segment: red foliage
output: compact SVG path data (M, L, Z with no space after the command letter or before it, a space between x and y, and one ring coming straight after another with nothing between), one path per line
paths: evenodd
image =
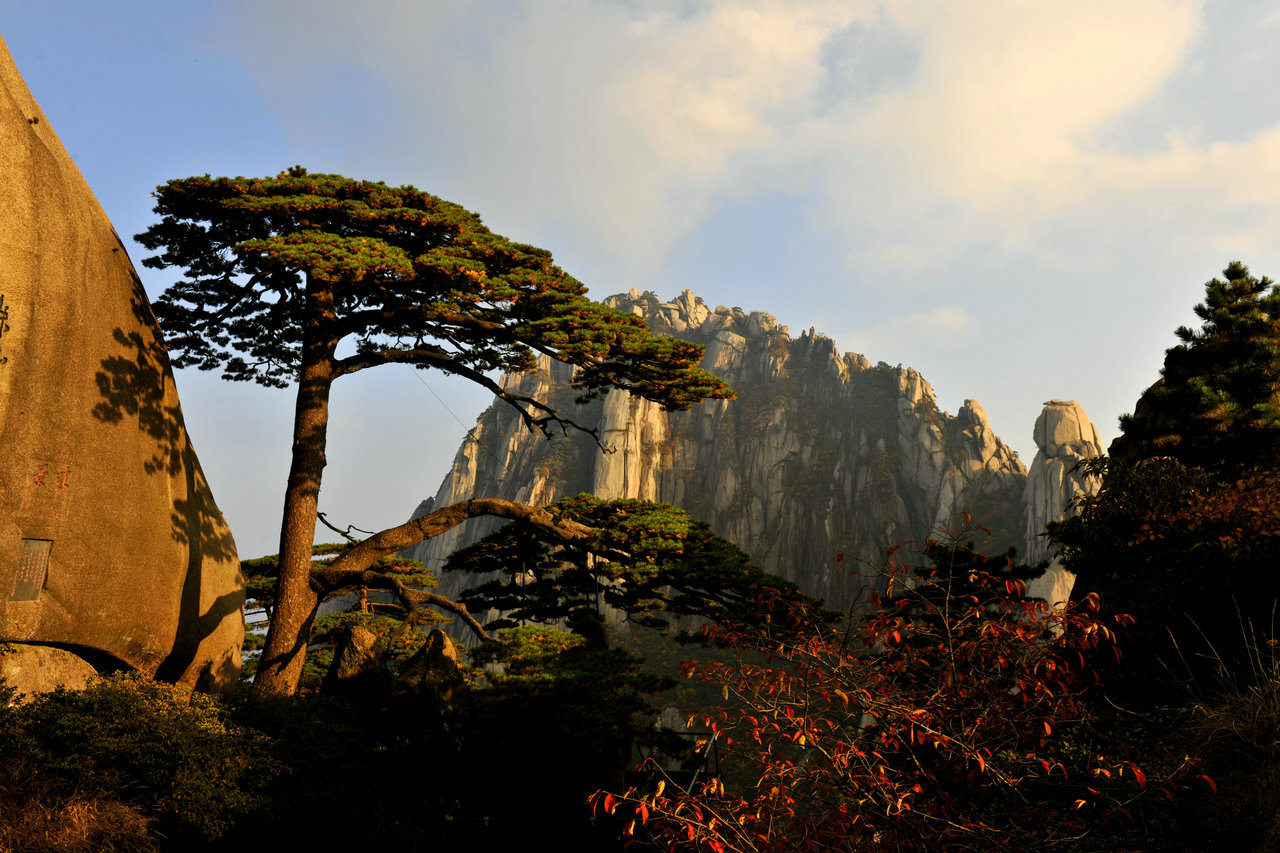
M1093 755L1080 743L1087 710L1079 692L1091 679L1083 654L1115 639L1099 615L1096 595L1060 610L1022 598L1024 584L966 549L940 549L954 564L914 574L890 562L888 588L899 590L893 598L874 597L867 612L843 625L826 622L798 606L765 598L771 629L708 626L709 639L740 651L737 661L687 666L687 673L721 685L729 707L696 716L747 770L741 782L713 778L685 790L654 766L656 787L596 796L592 805L609 813L635 811L626 831L643 831L672 848L720 851L898 850L1030 850L1052 846L1126 812L1118 796L1131 796L1148 783L1138 766Z
M1213 543L1227 550L1269 548L1273 553L1280 538L1280 491L1277 487L1274 472L1249 477L1226 484L1210 495L1194 494L1187 497L1182 506L1159 514L1150 512L1140 515L1135 544L1159 540L1162 527L1174 526L1193 541Z

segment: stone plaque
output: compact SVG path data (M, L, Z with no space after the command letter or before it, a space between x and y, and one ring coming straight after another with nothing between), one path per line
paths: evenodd
M32 539L22 539L18 563L8 601L34 601L38 599L45 580L52 540Z

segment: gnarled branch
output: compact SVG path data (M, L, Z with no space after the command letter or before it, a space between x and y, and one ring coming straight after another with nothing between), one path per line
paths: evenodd
M555 516L543 508L500 499L471 499L442 508L422 517L383 531L353 546L326 566L313 568L310 581L322 596L344 587L361 586L391 589L412 613L418 604L428 604L457 614L481 640L489 636L463 605L436 593L410 588L395 578L369 568L379 559L446 532L469 518L488 515L520 521L567 542L591 537L593 529L576 521Z

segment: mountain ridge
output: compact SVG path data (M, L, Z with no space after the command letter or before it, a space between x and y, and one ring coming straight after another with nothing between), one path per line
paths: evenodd
M761 568L790 579L834 606L853 606L879 578L886 549L904 544L917 551L928 537L964 527L964 512L992 534L977 547L990 551L1044 549L1032 532L1082 489L1068 469L1087 447L1079 441L1051 445L1055 476L1032 477L1038 488L1033 506L1025 504L1029 472L1012 449L998 437L979 402L968 399L954 416L939 409L931 386L915 369L875 364L859 353L840 353L833 340L811 329L796 338L769 313L718 306L713 310L687 289L669 303L634 290L605 299L606 304L644 316L656 333L676 336L706 346L702 366L725 379L739 394L737 401L708 400L689 412L669 412L617 389L585 406L575 406L569 367L542 357L535 371L502 377L503 386L573 413L574 421L596 429L606 453L586 434L543 435L529 432L505 403L491 405L468 434L438 492L417 508L413 516L471 497L498 497L541 505L584 490L605 498L637 498L669 502L683 508L746 551ZM475 519L406 553L438 570L449 553L498 528L498 520ZM1037 433L1096 434L1077 404L1054 401L1054 427ZM441 577L441 593L454 596L472 580L449 573Z
M851 606L874 584L887 549L907 543L916 553L930 534L963 528L965 512L993 534L977 547L1000 551L1014 545L1024 554L1055 502L1078 492L1065 457L1053 456L1056 476L1037 478L1036 520L1024 504L1029 471L996 433L979 402L967 399L955 416L939 410L931 385L914 369L875 364L859 353L839 353L833 340L811 329L796 338L770 314L718 306L713 310L688 290L668 303L648 292L607 297L606 303L645 317L656 331L707 346L701 366L724 378L740 394L736 401L707 401L689 412L671 412L619 390L585 406L574 406L570 369L543 356L534 372L503 377L503 386L572 412L576 422L597 429L605 454L587 434L531 434L504 402L490 405L467 436L438 492L417 508L415 516L469 497L500 497L539 505L584 491L605 498L635 497L679 505L745 550L762 569L784 576L834 606ZM475 519L406 553L437 569L451 552L497 529L498 520ZM454 596L471 580L447 573L440 581L443 595ZM1077 403L1050 402L1069 409L1052 423L1069 433L1061 421L1084 417Z

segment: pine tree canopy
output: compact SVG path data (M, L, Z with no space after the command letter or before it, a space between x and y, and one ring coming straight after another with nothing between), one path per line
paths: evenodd
M551 404L498 383L492 373L533 370L539 353L572 365L580 402L620 388L680 411L704 399L734 397L722 381L697 367L703 347L671 338L654 338L643 319L586 299L584 286L554 265L548 251L510 241L488 230L474 213L415 189L308 172L298 166L272 178L195 177L170 181L155 192L160 221L136 237L143 246L160 252L142 262L152 268L180 267L186 274L154 304L176 366L222 370L224 378L281 387L297 382L292 458L283 511L275 610L253 688L257 697L296 693L319 595L313 585L312 548L325 460L331 386L339 377L382 364L405 363L465 377L516 408L529 428L579 426ZM335 562L356 573L387 552L376 547L394 539L398 551L430 534L422 526L402 525L376 535ZM431 515L456 524L470 509L454 514L447 508ZM521 507L493 507L507 515Z
M540 352L577 366L575 385L587 399L618 386L681 411L704 398L732 396L720 380L696 368L702 348L679 340L652 337L644 321L587 299L584 286L554 265L548 251L508 240L488 230L473 212L413 188L307 172L297 166L273 178L194 177L170 181L155 192L160 220L135 239L158 254L142 262L152 268L181 267L186 274L154 304L176 366L222 370L224 378L283 388L298 378L306 334L331 353L339 342L354 343L354 352L334 361L333 378L384 363L405 362L467 377L519 407L530 424L559 420L543 406L507 393L486 373L530 370Z
M1236 261L1224 271L1225 281L1215 278L1207 283L1205 301L1194 308L1203 325L1198 331L1183 326L1176 331L1181 343L1167 351L1160 380L1143 393L1132 414L1121 418L1122 435L1111 445L1111 457L1129 462L1156 456L1169 456L1230 479L1254 469L1274 468L1280 461L1280 293L1269 278L1253 278L1244 264Z
M493 607L504 615L487 626L493 630L531 622L550 623L573 616L577 609L610 610L642 626L666 630L671 617L694 616L717 620L749 621L757 618L761 599L780 602L780 606L806 605L817 611L818 602L798 590L793 583L754 567L745 553L676 506L631 499L604 500L585 493L560 500L546 508L554 515L590 526L591 537L568 543L535 527L511 524L452 555L443 569L497 577L464 592L461 600L478 613Z

